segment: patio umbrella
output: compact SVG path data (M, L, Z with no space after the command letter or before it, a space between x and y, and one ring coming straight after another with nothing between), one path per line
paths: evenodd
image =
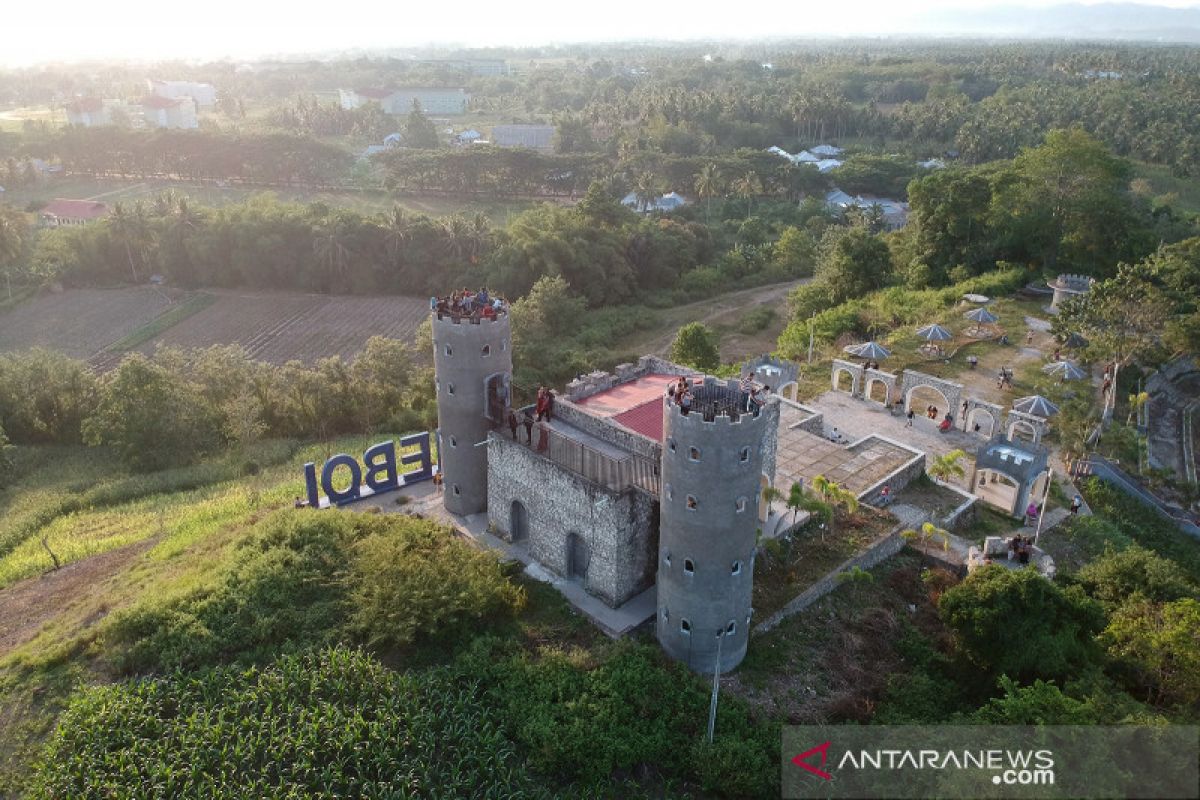
M1013 404L1013 408L1017 411L1042 417L1048 417L1059 412L1059 408L1042 395L1033 395L1016 400Z
M916 334L919 338L925 339L927 341L944 341L952 339L953 335L950 331L939 324L931 324L917 329Z
M1079 379L1085 377L1086 373L1076 365L1068 360L1050 362L1043 367L1043 372L1061 378L1063 381Z
M890 356L890 351L873 341L871 341L857 347L855 355L868 359L882 359Z
M979 324L990 324L997 321L998 317L990 312L985 308L978 308L964 314L965 318Z

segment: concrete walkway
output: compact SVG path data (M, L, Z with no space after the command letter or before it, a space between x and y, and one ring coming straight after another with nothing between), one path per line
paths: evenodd
M656 588L652 586L615 609L587 592L580 581L562 577L550 572L536 562L524 546L507 542L491 533L486 513L463 516L452 514L444 509L441 492L430 481L362 500L349 508L379 507L385 513L417 514L449 526L463 533L477 544L500 554L503 560L521 562L525 574L534 579L551 585L575 608L607 635L615 639L624 636L654 617L656 610ZM402 496L410 498L408 503L399 506L397 499Z

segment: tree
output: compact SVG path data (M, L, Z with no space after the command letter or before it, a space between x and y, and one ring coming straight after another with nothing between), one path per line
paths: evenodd
M708 225L712 198L719 195L723 189L721 178L716 165L710 162L704 165L696 177L694 187L698 197L705 201L705 221Z
M1078 575L1079 582L1091 595L1111 610L1135 598L1159 602L1168 602L1187 597L1197 597L1197 588L1178 564L1140 546L1135 545L1122 550L1109 550L1080 569Z
M25 249L28 225L24 214L7 205L0 205L0 269L4 273L9 301L13 300L12 279L17 272Z
M749 218L752 208L753 198L757 195L761 194L763 190L762 183L758 175L753 172L747 172L735 180L732 187L736 194L747 202L747 206L746 217Z
M972 715L974 722L991 725L1096 725L1102 722L1089 704L1066 695L1052 682L1037 680L1027 686L1021 686L1007 676L1001 676L999 685L1004 694L1000 697L992 698Z
M1189 597L1162 604L1140 599L1124 604L1114 612L1102 637L1112 655L1127 662L1137 674L1150 702L1193 706L1200 701L1200 601Z
M661 188L658 178L652 173L648 171L639 174L635 180L633 189L638 211L646 212L654 209L661 195Z
M946 283L951 268L964 264L972 274L977 274L994 265L992 232L989 223L989 210L992 198L991 184L986 174L979 170L946 169L914 181L909 188L911 215L909 227L916 231L915 262L927 265L934 285Z
M811 235L806 231L794 226L788 226L781 233L772 250L772 262L788 277L805 277L813 274L817 257L817 246Z
M108 223L114 235L121 241L127 257L133 282L139 282L137 264L145 261L145 251L151 240L151 232L143 203L138 201L130 208L119 202L115 204ZM135 253L137 257L135 264Z
M429 149L437 148L439 144L439 139L436 127L425 115L419 101L414 99L412 107L406 119L404 130L403 142L405 146L410 148Z
M965 469L961 462L966 456L965 452L960 449L955 449L943 455L934 457L927 468L927 473L937 481L943 483L947 482L953 477L964 477Z
M948 531L937 527L928 521L923 523L919 531L914 529L907 529L900 534L908 542L917 542L922 550L927 553L929 544L933 542L940 542L941 547L944 551L949 549L950 535Z
M814 285L826 294L830 304L836 305L853 298L858 298L887 285L892 275L891 254L885 242L860 227L840 230L831 230L822 244L821 253L815 274Z
M1017 680L1030 681L1036 678L1068 678L1096 662L1098 652L1095 637L1104 626L1103 609L1077 586L1063 588L1049 581L1033 570L1011 570L999 565L988 565L975 571L959 584L947 590L939 600L939 615L954 634L956 645L962 656L979 668L996 677L1005 674Z
M13 474L14 464L12 458L12 452L14 449L4 432L3 426L0 426L0 489L6 488Z
M191 462L220 444L219 420L194 389L163 367L152 363L139 353L125 357L115 371L106 376L95 412L84 421L84 437L87 444L113 446L128 465L140 471L151 471Z
M773 502L784 498L783 493L777 488L773 486L765 486L762 491L762 498L768 507L768 517L773 513Z
M714 371L719 367L720 361L716 333L700 322L691 322L679 329L671 346L670 357L674 362L691 366L702 371Z
M827 518L830 534L835 533L834 527L836 519L836 511L839 506L844 507L848 515L856 514L860 506L857 496L837 483L826 478L822 473L813 478L812 482L813 490L819 494L824 502L829 507L830 512ZM822 533L822 542L825 537Z

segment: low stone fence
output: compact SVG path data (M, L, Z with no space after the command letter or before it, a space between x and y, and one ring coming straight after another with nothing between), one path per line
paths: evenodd
M818 580L790 601L782 608L757 625L752 630L752 635L760 635L769 631L788 618L805 609L840 585L839 575L855 568L869 570L899 552L906 544L900 532L906 527L901 524L856 555L847 560Z

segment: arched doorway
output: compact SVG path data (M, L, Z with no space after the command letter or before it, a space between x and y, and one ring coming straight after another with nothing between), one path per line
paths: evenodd
M1037 430L1033 424L1024 420L1015 420L1009 425L1008 438L1013 441L1021 440L1036 443L1038 437Z
M510 535L511 541L515 542L525 539L528 535L528 512L522 503L518 500L514 500L511 505L510 518Z
M798 384L795 380L785 384L779 388L779 394L786 399L794 401L797 401L798 391Z
M1021 489L1017 481L1005 474L994 470L985 469L978 471L974 492L981 500L995 508L1009 514L1014 514Z
M590 557L590 552L586 541L578 534L574 532L568 532L566 541L567 567L566 571L569 578L586 580Z
M485 400L484 415L494 423L499 424L503 422L505 417L505 412L511 402L510 379L508 375L503 373L496 373L485 378L484 396Z
M948 411L953 414L958 410L951 407L947 398L940 390L928 385L919 385L910 389L905 398L905 408L914 412L915 416L919 418L927 416L927 408L931 406L936 407L936 421L940 422Z
M990 439L995 432L997 422L995 416L987 409L977 407L972 409L967 420L967 430L973 432Z
M870 379L867 384L866 399L879 403L885 406L890 406L890 397L889 386L885 381L877 379Z
M854 394L855 380L853 373L847 369L836 369L833 374L833 390Z

